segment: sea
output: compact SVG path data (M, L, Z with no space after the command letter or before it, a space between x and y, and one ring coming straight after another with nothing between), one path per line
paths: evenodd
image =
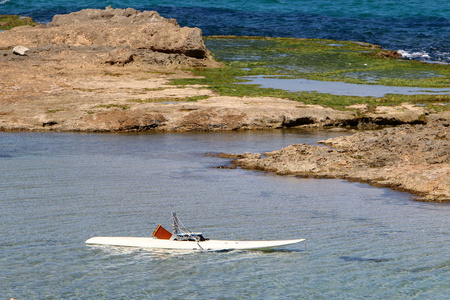
M447 299L450 292L450 204L416 202L411 194L338 179L320 179L283 176L262 172L228 168L230 160L216 157L210 153L262 153L297 143L314 144L318 141L343 134L328 132L305 132L293 129L283 130L199 133L98 134L94 133L0 132L0 290L2 299L336 299ZM85 241L94 236L150 236L159 223L171 230L171 212L175 212L188 229L202 232L211 239L246 240L271 240L305 238L306 242L269 251L154 251L136 248L85 245Z
M261 131L190 133L149 133L123 134L32 132L0 132L0 299L220 299L424 299L435 300L450 299L450 204L416 202L412 194L338 179L314 179L229 168L231 161L209 154L220 153L262 153L298 143L316 144L318 141L344 134L324 131L308 132L292 129ZM449 1L327 0L306 1L300 0L219 1L197 0L122 1L0 0L0 14L16 14L30 16L41 23L49 22L55 14L63 14L86 8L131 7L142 10L156 10L165 17L176 18L182 26L198 26L207 35L281 36L361 41L378 44L388 49L403 50L414 58L439 63L450 62L449 31ZM306 242L269 251L158 251L124 247L88 246L84 242L92 236L150 236L158 224L171 229L170 212L176 212L185 226L212 239L261 240L305 238Z
M431 62L450 63L450 1L446 0L317 0L230 0L226 1L210 0L137 0L125 1L81 0L77 1L57 0L0 0L0 14L16 14L33 17L36 21L45 23L50 21L55 14L64 14L87 8L104 8L109 5L115 8L124 8L131 7L141 10L156 10L164 17L177 19L180 25L202 28L204 35L227 35L313 38L357 41L377 44L386 49L399 50L404 57Z

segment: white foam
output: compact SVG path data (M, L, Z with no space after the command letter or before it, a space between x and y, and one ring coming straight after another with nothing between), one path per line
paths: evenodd
M0 0L0 4L4 4L10 1L11 0Z
M401 54L402 56L402 57L410 59L420 58L429 59L430 57L428 53L421 51L423 52L413 52L411 53L404 50L398 50L397 52Z

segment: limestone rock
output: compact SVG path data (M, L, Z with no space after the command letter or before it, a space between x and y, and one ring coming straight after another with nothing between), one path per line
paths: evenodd
M385 186L411 192L420 196L420 200L442 202L450 202L450 124L447 120L425 125L407 125L370 132L360 132L350 136L343 136L321 142L333 148L301 144L289 146L280 150L264 153L264 157L258 158L247 155L235 160L234 164L249 169L262 170L285 174L331 178L340 178L372 183L379 186Z
M103 111L105 112L100 112L94 115L90 115L86 117L90 125L97 129L94 131L143 131L158 127L162 123L167 120L160 114L150 113L130 111Z
M66 15L56 15L47 27L20 26L4 32L0 37L0 48L15 46L18 43L31 47L47 44L58 45L68 45L77 47L86 46L100 46L119 47L128 46L135 49L144 49L166 53L176 53L191 57L202 59L207 57L207 52L202 37L202 31L198 28L180 27L175 20L162 18L156 11L146 11L142 12L131 8L125 9L116 9L108 8L104 10L88 9Z
M22 56L26 56L26 52L30 50L26 47L22 46L15 46L12 51L13 53L14 54Z
M128 47L124 48L119 48L115 49L108 53L108 57L106 61L105 62L112 65L119 65L123 66L133 61L134 59L134 52Z
M52 26L61 26L74 25L86 23L94 23L99 24L107 22L108 24L120 26L129 25L142 25L150 23L166 22L171 23L174 25L178 25L175 19L167 19L161 16L155 11L139 11L132 8L122 9L113 9L110 5L103 10L99 9L86 9L65 15L55 15L49 25Z
M227 130L233 130L240 129L244 123L246 114L238 109L210 107L211 108L204 108L190 112L179 120L174 126L174 130L181 128L185 131L204 131Z

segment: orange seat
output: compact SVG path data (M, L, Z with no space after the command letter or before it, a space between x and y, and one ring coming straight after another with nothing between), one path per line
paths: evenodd
M154 231L152 235L152 236L157 238L160 239L165 239L167 240L171 238L172 237L172 233L171 233L164 228L159 224L155 230Z

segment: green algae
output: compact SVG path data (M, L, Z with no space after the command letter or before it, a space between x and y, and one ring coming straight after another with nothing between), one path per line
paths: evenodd
M216 60L221 61L226 66L216 69L196 69L190 70L195 74L204 78L173 80L173 84L179 85L204 84L220 95L257 97L262 96L278 97L302 102L306 104L316 104L341 109L353 104L366 103L370 105L396 105L406 102L424 105L441 110L450 109L449 105L439 105L439 103L450 103L450 95L414 95L387 95L378 98L374 97L343 96L311 92L290 92L278 89L262 88L256 85L238 83L246 81L242 76L269 75L275 75L288 78L299 78L326 81L337 81L360 84L375 84L391 86L408 86L430 88L443 88L450 87L450 65L433 64L403 59L394 51L384 50L375 45L357 42L310 39L280 38L252 37L209 37L204 41Z
M316 80L337 81L363 84L379 84L395 86L437 87L450 87L450 66L446 65L425 63L403 59L394 51L384 50L378 46L361 42L308 39L282 38L245 38L216 37L207 38L205 42L216 58L231 67L249 70L254 75L288 75L292 77Z
M24 17L16 15L0 15L0 30L7 30L12 28L15 27L26 25L34 26L40 24L38 23L34 22L32 18L28 17Z
M58 109L50 109L46 111L48 112L46 113L51 114L63 111L64 110Z
M126 110L130 109L130 106L125 105L113 104L99 104L101 105L97 105L91 108L108 108L106 109L112 108L116 108L124 110Z

